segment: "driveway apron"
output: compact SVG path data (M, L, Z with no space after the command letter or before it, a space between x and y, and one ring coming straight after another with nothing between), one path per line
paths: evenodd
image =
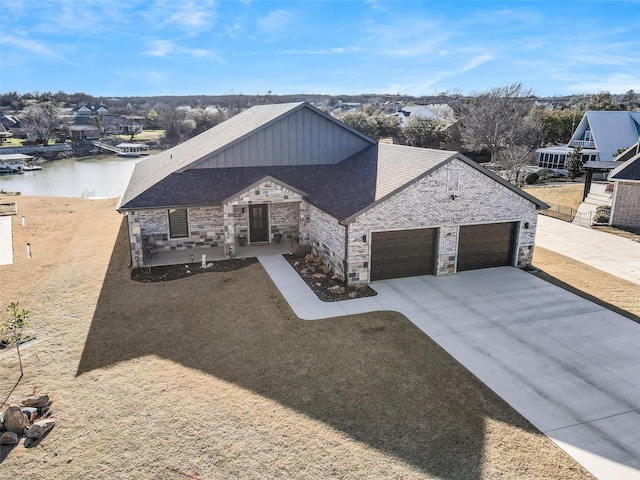
M379 310L397 311L403 314L541 431L598 478L640 479L640 325L628 319L518 269L503 267L464 272L444 277L423 276L373 282L370 286L379 293L375 297L331 303L309 296L309 290L297 274L281 256L258 258L296 314L303 319L318 319Z

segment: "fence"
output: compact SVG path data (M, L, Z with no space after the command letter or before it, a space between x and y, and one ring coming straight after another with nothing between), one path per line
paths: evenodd
M589 227L593 224L594 211L587 211L579 212L571 207L559 205L549 204L550 208L547 210L541 211L540 214L548 216L579 225Z
M578 210L566 206L549 204L550 208L546 210L542 210L540 213L544 215L559 219L568 222L572 222Z

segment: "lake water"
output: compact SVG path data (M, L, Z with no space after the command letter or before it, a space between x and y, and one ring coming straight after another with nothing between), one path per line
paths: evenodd
M32 195L78 197L118 197L123 194L135 164L148 157L132 158L112 156L78 159L64 159L40 164L42 170L28 172L18 175L0 175L0 190L18 192L24 195Z

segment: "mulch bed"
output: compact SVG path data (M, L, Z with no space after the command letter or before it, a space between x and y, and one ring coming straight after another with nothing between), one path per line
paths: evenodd
M320 300L327 302L331 302L373 296L377 295L377 292L367 285L360 287L346 287L345 282L337 278L333 279L331 273L327 274L323 273L319 264L310 262L305 257L294 255L282 255L289 262ZM328 290L333 288L334 291Z
M135 281L147 283L169 281L184 278L203 273L216 272L227 272L247 267L258 262L257 258L253 257L252 258L221 260L208 263L211 266L205 269L201 269L201 263L192 263L144 268L136 268L131 271L131 279Z
M305 257L287 254L283 256L307 284L320 300L330 302L374 296L378 293L369 286L357 287L346 287L345 282L337 278L333 279L331 274L323 274L318 264L309 262ZM146 283L170 281L189 277L198 274L214 272L227 272L247 267L258 262L256 257L249 258L213 261L209 263L210 267L202 269L200 263L193 263L143 268L134 268L131 272L131 280Z

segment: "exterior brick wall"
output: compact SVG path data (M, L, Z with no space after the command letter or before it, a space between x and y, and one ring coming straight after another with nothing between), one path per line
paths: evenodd
M369 266L371 232L419 228L439 228L439 240L437 248L437 275L455 273L459 225L516 221L520 222L516 241L515 264L520 267L530 264L533 251L537 213L534 204L463 162L456 159L359 216L349 227L349 270L347 274L350 283L367 283L369 279ZM367 235L367 244L362 241L363 235Z
M142 258L142 244L144 237L156 245L158 251L167 250L179 250L202 247L219 247L224 245L224 238L223 211L221 206L188 208L189 237L180 238L170 238L167 209L155 210L139 210L128 214L133 255Z
M224 217L226 238L225 243L225 252L233 256L235 252L237 237L240 233L247 235L250 243L249 220L249 212L247 206L253 204L269 204L269 228L272 236L276 229L283 234L283 238L293 240L298 238L299 234L300 203L302 202L302 195L271 180L266 180L230 199L224 206Z
M612 212L611 225L623 227L640 227L640 183L636 182L628 182L618 181L616 186L615 199L615 205Z
M345 238L346 230L344 226L339 223L337 219L311 205L310 215L309 243L314 254L322 256L329 267L343 279L345 278L344 264L345 256Z

